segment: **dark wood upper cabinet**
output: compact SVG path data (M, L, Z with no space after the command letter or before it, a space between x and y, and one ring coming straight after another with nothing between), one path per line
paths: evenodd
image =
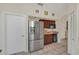
M48 20L40 19L39 21L45 22L44 23L44 28L50 28L50 26L54 26L55 29L56 27L56 25L54 20Z

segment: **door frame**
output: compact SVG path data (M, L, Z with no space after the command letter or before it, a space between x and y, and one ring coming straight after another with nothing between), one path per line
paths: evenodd
M77 54L76 49L77 49L77 18L76 18L76 11L73 10L72 12L68 15L68 53L73 55L73 54ZM71 30L72 28L71 28L72 23L71 20L73 21L74 25L72 27L75 28L75 30L73 29L73 31L75 31L75 33L74 33L75 35L73 35L71 33L72 30ZM74 50L72 50L73 48L72 48L72 41L69 40L73 40L74 41L74 44L75 46L74 46ZM74 38L71 38L72 35ZM73 19L70 19L72 17ZM75 19L75 22L74 19ZM73 16L73 17L72 16Z
M1 42L2 46L1 49L2 47L2 53L0 54L5 54L6 56L7 52L7 48L6 50L7 44L6 36L7 38L6 33L7 33L6 30L6 22L5 15L9 14L10 16L10 14L15 15L17 15L25 17L26 21L26 32L25 36L26 42L26 52L28 52L28 16L24 14L17 13L9 12L1 12L1 33L2 37L1 35L2 44Z

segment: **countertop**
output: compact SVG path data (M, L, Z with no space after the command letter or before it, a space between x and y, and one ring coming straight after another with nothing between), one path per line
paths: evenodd
M54 34L58 34L58 32L51 29L44 29L44 35Z

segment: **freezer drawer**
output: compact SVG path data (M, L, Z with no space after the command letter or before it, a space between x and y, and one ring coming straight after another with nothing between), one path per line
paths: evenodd
M29 51L32 52L43 48L44 46L44 40L43 39L41 40L36 40L32 41L32 39L29 43L30 47L29 45Z

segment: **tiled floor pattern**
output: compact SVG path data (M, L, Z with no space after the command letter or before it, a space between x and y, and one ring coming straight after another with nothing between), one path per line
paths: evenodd
M14 54L15 55L68 55L67 50L67 40L65 39L60 42L62 43L54 43L47 45L44 46L44 48L38 51L37 51L30 53L22 52Z
M32 55L68 55L67 52L67 39L66 41L65 39L60 42L62 43L54 43L47 45L42 49L38 51L30 53Z

